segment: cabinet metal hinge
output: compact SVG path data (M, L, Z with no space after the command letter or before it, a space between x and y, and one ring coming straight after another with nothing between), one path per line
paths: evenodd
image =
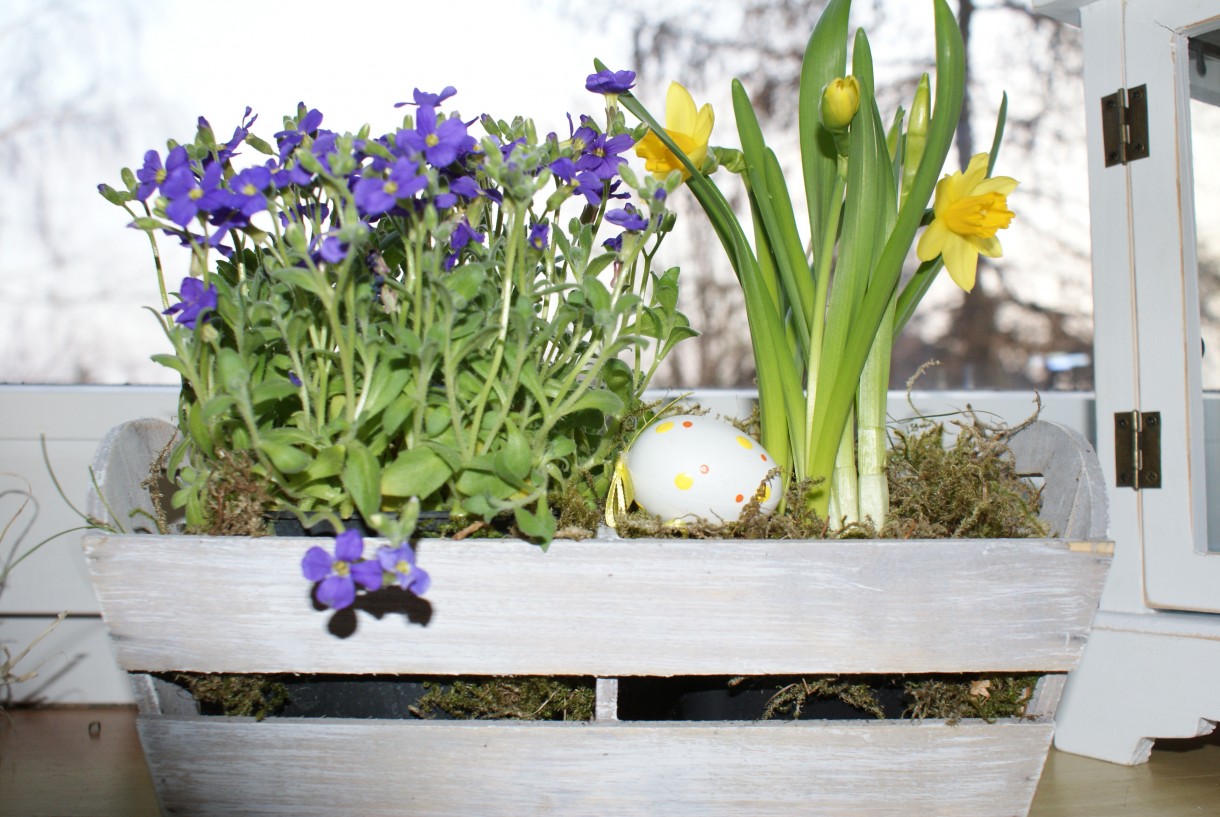
M1121 164L1149 156L1146 84L1130 89L1121 88L1114 93L1102 98L1102 132L1106 167Z
M1115 441L1116 483L1118 487L1128 487L1138 490L1148 488L1160 488L1162 484L1161 461L1161 418L1159 412L1147 412L1131 411L1115 413Z

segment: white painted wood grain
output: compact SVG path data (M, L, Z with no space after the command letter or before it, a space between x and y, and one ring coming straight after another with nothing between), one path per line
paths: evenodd
M867 721L697 724L586 724L320 720L140 717L139 731L165 813L188 815L411 815L417 817L552 815L566 817L684 817L779 817L786 814L807 817L1010 817L1028 812L1052 733L1050 723L964 721L958 724Z
M520 541L421 541L419 560L434 578L426 601L411 602L427 623L395 611L315 612L298 564L313 542L307 539L128 535L85 537L87 561L121 666L132 671L188 670L206 672L350 672L408 674L590 674L605 677L632 675L1068 670L1078 661L1108 565L1108 555L1075 551L1063 540L815 541L555 541L547 551ZM355 622L355 634L343 639L327 629L333 618Z

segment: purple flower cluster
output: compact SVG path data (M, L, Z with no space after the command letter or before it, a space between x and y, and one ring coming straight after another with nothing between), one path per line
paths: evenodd
M338 264L348 257L351 229L342 238L341 214L317 203L319 191L338 180L349 189L358 217L370 228L381 218L408 216L430 206L442 213L484 197L499 203L503 192L481 175L483 154L464 120L437 112L439 105L457 92L452 86L438 94L415 90L412 105L416 108L412 122L373 141L341 136L323 128L323 114L300 103L296 119L275 135L275 149L264 163L235 172L230 163L256 120L248 107L229 141L219 144L211 137L192 148L174 146L163 159L155 149L147 152L136 177L135 199L146 201L156 192L163 198L165 219L177 226L166 229L187 245L207 243L229 257L234 251L221 242L233 231L249 230L256 215L272 209L283 230L294 224L305 226L313 264ZM532 148L519 139L501 145L502 158L510 169L548 154L544 165L560 183L592 207L603 207L606 200L629 198L618 190L626 153L635 143L630 135L601 133L591 119L583 116L562 149L554 134L543 145ZM184 285L181 302L170 309L182 326L193 327L200 312L215 308L215 292L203 293L193 284ZM485 243L486 235L462 220L452 234L443 267L451 270L466 253ZM635 72L606 70L587 76L586 89L613 97L633 87ZM648 226L628 207L607 212L606 219L628 231ZM528 244L539 251L549 244L549 223L537 222L531 225ZM535 176L544 166L534 164L523 172ZM210 126L201 117L199 126L210 134ZM192 232L202 226L204 235Z
M302 573L306 579L317 584L315 595L320 603L336 610L350 607L355 601L359 587L369 591L375 591L390 583L420 596L426 593L432 583L429 574L417 566L414 551L410 544L404 543L397 547L381 546L370 560L363 557L364 543L362 535L357 530L346 530L335 538L333 554L318 546L311 547L301 561Z

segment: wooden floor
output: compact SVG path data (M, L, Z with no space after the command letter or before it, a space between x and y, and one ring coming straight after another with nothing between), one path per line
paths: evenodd
M150 776L145 765L134 726L133 708L77 708L73 709L16 710L0 714L0 817L154 817L158 814ZM1193 741L1159 741L1148 764L1129 768L1055 752L1049 758L1030 817L1220 817L1220 735Z

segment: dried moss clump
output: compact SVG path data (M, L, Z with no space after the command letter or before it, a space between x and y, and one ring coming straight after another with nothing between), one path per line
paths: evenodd
M954 723L964 718L980 718L991 723L998 719L1022 716L1032 695L1039 676L997 676L984 678L964 679L958 676L949 676L909 681L906 685L906 694L911 702L906 714L915 719L938 718Z
M880 719L887 717L879 696L875 678L860 676L844 678L833 677L817 678L804 678L784 686L767 704L762 716L764 720L778 717L799 718L805 706L816 700L837 700Z
M273 506L265 481L254 475L251 460L246 453L218 452L218 465L210 474L208 480L209 499L208 504L209 520L205 530L199 532L213 536L262 536L268 533L267 513Z
M289 700L288 690L283 684L272 678L264 675L240 675L216 674L177 673L172 679L188 689L197 701L206 707L210 705L221 714L228 716L253 717L260 721L281 711Z
M880 534L892 538L1034 538L1048 535L1048 527L1038 518L1039 494L1035 485L1017 475L1006 441L1014 430L996 430L983 425L974 414L966 413L965 419L953 422L959 431L951 446L945 446L945 425L927 422L894 431L896 442L889 455L890 518Z
M587 680L553 677L466 678L445 684L434 682L425 683L426 691L412 712L423 718L435 717L439 711L458 719L488 719L574 721L590 721L594 715L595 697L593 683Z
M1021 675L974 676L944 675L910 677L860 676L801 678L785 685L769 700L762 717L768 719L780 717L798 719L805 707L820 701L837 700L878 719L899 715L896 710L887 713L882 695L886 691L901 697L903 708L900 717L915 719L943 719L953 724L965 718L978 718L991 722L999 719L1023 717L1039 676Z

